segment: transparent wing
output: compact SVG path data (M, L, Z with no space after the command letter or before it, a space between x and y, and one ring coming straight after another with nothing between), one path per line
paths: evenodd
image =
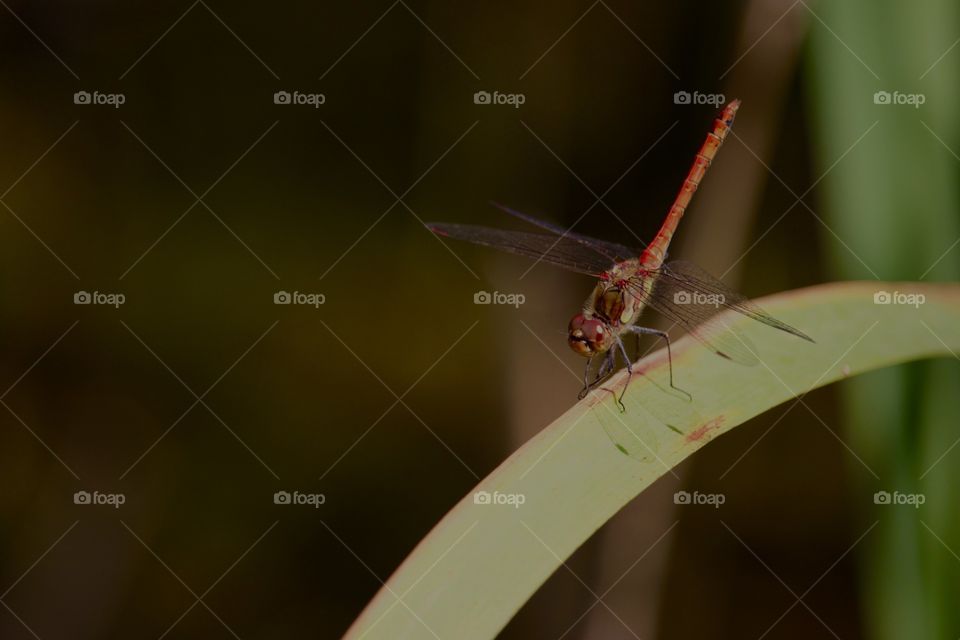
M492 201L492 205L510 215L562 237L568 238L580 244L590 247L608 258L613 262L619 262L639 256L642 251L627 246L590 237L563 228L559 226L518 211Z
M751 365L758 362L753 345L743 333L724 323L717 315L722 309L731 309L767 325L812 342L810 337L793 327L778 320L747 299L692 263L677 260L656 270L649 276L655 278L652 289L643 285L643 281L630 282L627 287L646 304L664 316L680 325L689 333L719 355L742 364Z
M753 319L811 342L814 342L808 335L770 315L757 305L732 289L693 263L682 261L675 261L660 269L660 279L664 284L664 289L681 290L698 293L702 295L719 297L722 307L733 309Z
M439 236L453 238L546 262L574 272L597 276L609 269L616 262L596 247L579 242L567 237L504 230L472 225L437 223L427 223L427 227Z

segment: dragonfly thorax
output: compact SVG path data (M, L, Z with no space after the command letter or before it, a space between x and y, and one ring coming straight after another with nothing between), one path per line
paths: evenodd
M604 287L599 291L594 303L594 310L597 315L609 324L615 324L620 322L626 308L623 292L618 286Z

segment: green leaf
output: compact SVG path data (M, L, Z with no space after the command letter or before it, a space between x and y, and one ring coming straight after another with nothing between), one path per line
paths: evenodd
M674 343L673 356L675 383L692 394L692 402L669 389L666 351L658 351L638 362L623 399L627 411L619 412L611 393L621 391L627 372L620 372L521 447L454 507L409 556L356 621L345 637L353 639L454 638L466 640L493 638L546 579L603 524L636 495L711 440L784 401L830 383L863 372L919 358L951 356L960 349L960 286L874 282L830 284L776 295L759 301L770 313L815 338L814 345L737 314L727 313L721 319L743 333L755 345L760 364L746 367L723 359L686 337ZM923 295L922 304L876 304L876 292Z

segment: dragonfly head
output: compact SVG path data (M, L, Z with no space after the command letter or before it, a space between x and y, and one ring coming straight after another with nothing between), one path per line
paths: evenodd
M571 319L568 330L568 343L573 351L583 356L588 357L608 351L614 340L613 332L607 324L593 317L587 317L582 313L576 315Z

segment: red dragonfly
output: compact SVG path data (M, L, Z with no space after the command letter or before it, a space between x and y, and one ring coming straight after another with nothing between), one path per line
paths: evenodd
M750 342L738 332L711 320L722 308L731 309L770 326L811 342L811 338L797 329L776 319L695 265L681 261L664 264L668 247L679 222L717 152L731 128L740 103L735 99L726 106L715 121L659 231L649 245L643 250L585 236L503 206L495 205L506 212L544 230L550 234L516 232L471 225L449 224L427 224L434 233L533 258L576 272L597 277L598 282L580 312L571 319L568 329L568 345L577 353L588 358L581 398L616 367L616 352L620 353L625 361L629 379L633 368L622 338L628 333L657 336L665 341L668 354L670 386L690 398L689 394L674 385L670 336L664 331L636 325L644 308L649 306L685 330L721 357L748 365L758 363ZM590 365L594 357L604 358L593 382L589 382ZM617 401L622 408L622 392Z

